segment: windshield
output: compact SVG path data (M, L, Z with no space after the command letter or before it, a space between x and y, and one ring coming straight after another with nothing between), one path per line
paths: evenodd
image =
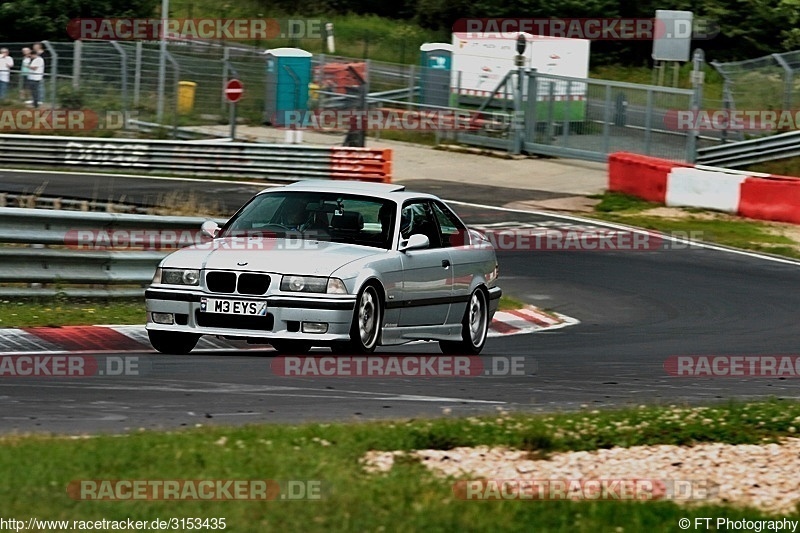
M226 224L220 236L226 237L257 233L270 236L322 240L390 249L392 241L396 204L391 201L361 196L333 193L286 191L258 195L247 204Z

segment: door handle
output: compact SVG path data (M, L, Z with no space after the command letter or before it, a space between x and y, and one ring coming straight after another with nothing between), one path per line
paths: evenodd
M449 268L451 264L450 265L450 261L445 259L446 260L442 260L441 264L443 268Z

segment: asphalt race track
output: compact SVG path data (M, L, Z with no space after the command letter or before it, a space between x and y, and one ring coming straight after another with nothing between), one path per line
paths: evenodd
M580 319L579 325L548 332L489 339L482 358L524 356L535 371L525 375L418 378L281 377L270 368L275 354L268 348L243 352L203 352L180 357L164 357L147 351L139 354L147 371L138 376L60 379L3 378L0 382L0 430L7 432L46 431L76 433L255 422L321 420L358 420L441 415L448 408L453 416L492 412L498 409L537 411L661 403L712 402L733 398L796 397L800 382L792 379L764 378L707 378L671 377L663 367L668 357L678 355L797 355L800 327L798 320L800 269L796 263L695 246L653 251L500 251L501 283L505 293L530 303ZM453 204L470 225L515 221L524 224L575 224L579 222L539 215ZM379 351L385 354L438 353L437 347L422 343ZM221 184L203 188L207 193L217 187L242 187L224 198L234 208L251 194L247 186ZM175 181L136 180L137 186L151 194L177 186ZM474 201L486 193L466 188L441 195L450 200ZM493 196L494 204L503 203L504 190ZM198 182L180 182L182 187L199 187ZM46 177L51 185L69 179ZM434 189L442 185L431 182L419 188Z

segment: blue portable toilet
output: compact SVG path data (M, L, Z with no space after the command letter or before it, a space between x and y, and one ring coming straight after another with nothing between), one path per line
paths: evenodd
M421 103L429 105L444 106L449 106L452 57L453 48L451 44L445 43L425 43L420 47L421 85Z
M311 62L312 54L304 50L296 48L278 48L265 51L266 61L266 87L264 116L266 125L283 126L287 121L289 111L304 112L308 110L309 86L311 79L312 67Z

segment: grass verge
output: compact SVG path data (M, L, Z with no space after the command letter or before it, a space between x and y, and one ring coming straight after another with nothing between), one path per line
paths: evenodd
M66 326L71 325L116 324L145 324L145 308L143 299L119 300L64 299L56 298L40 300L0 300L0 327Z
M103 300L48 299L42 300L0 301L0 327L68 326L73 325L111 324L145 324L145 306L144 299ZM499 303L500 310L518 309L524 307L525 303L503 295Z
M669 210L672 215L650 214L651 210L664 206L619 193L606 193L592 197L602 199L590 216L607 221L625 224L668 233L693 236L698 239L723 245L795 258L800 258L800 243L792 235L800 235L795 225L756 221L720 213L690 208Z
M500 414L488 417L380 422L292 425L254 425L236 428L199 427L177 432L141 432L120 436L99 436L87 439L14 435L0 439L0 467L7 482L0 485L5 517L80 520L165 519L175 517L224 517L230 531L263 531L273 528L312 531L530 531L532 527L538 531L674 531L680 517L726 516L733 519L760 519L768 516L755 510L707 506L686 509L669 502L592 502L520 501L474 502L455 499L452 489L453 479L439 479L414 461L400 461L387 475L367 474L359 461L368 450L448 449L456 446L503 445L534 451L581 450L642 444L690 444L700 442L761 443L792 435L800 420L800 402L776 401L695 408L665 407L581 412L542 416ZM98 480L243 479L314 480L321 482L323 498L317 501L123 501L111 502L71 500L64 490L72 480Z

